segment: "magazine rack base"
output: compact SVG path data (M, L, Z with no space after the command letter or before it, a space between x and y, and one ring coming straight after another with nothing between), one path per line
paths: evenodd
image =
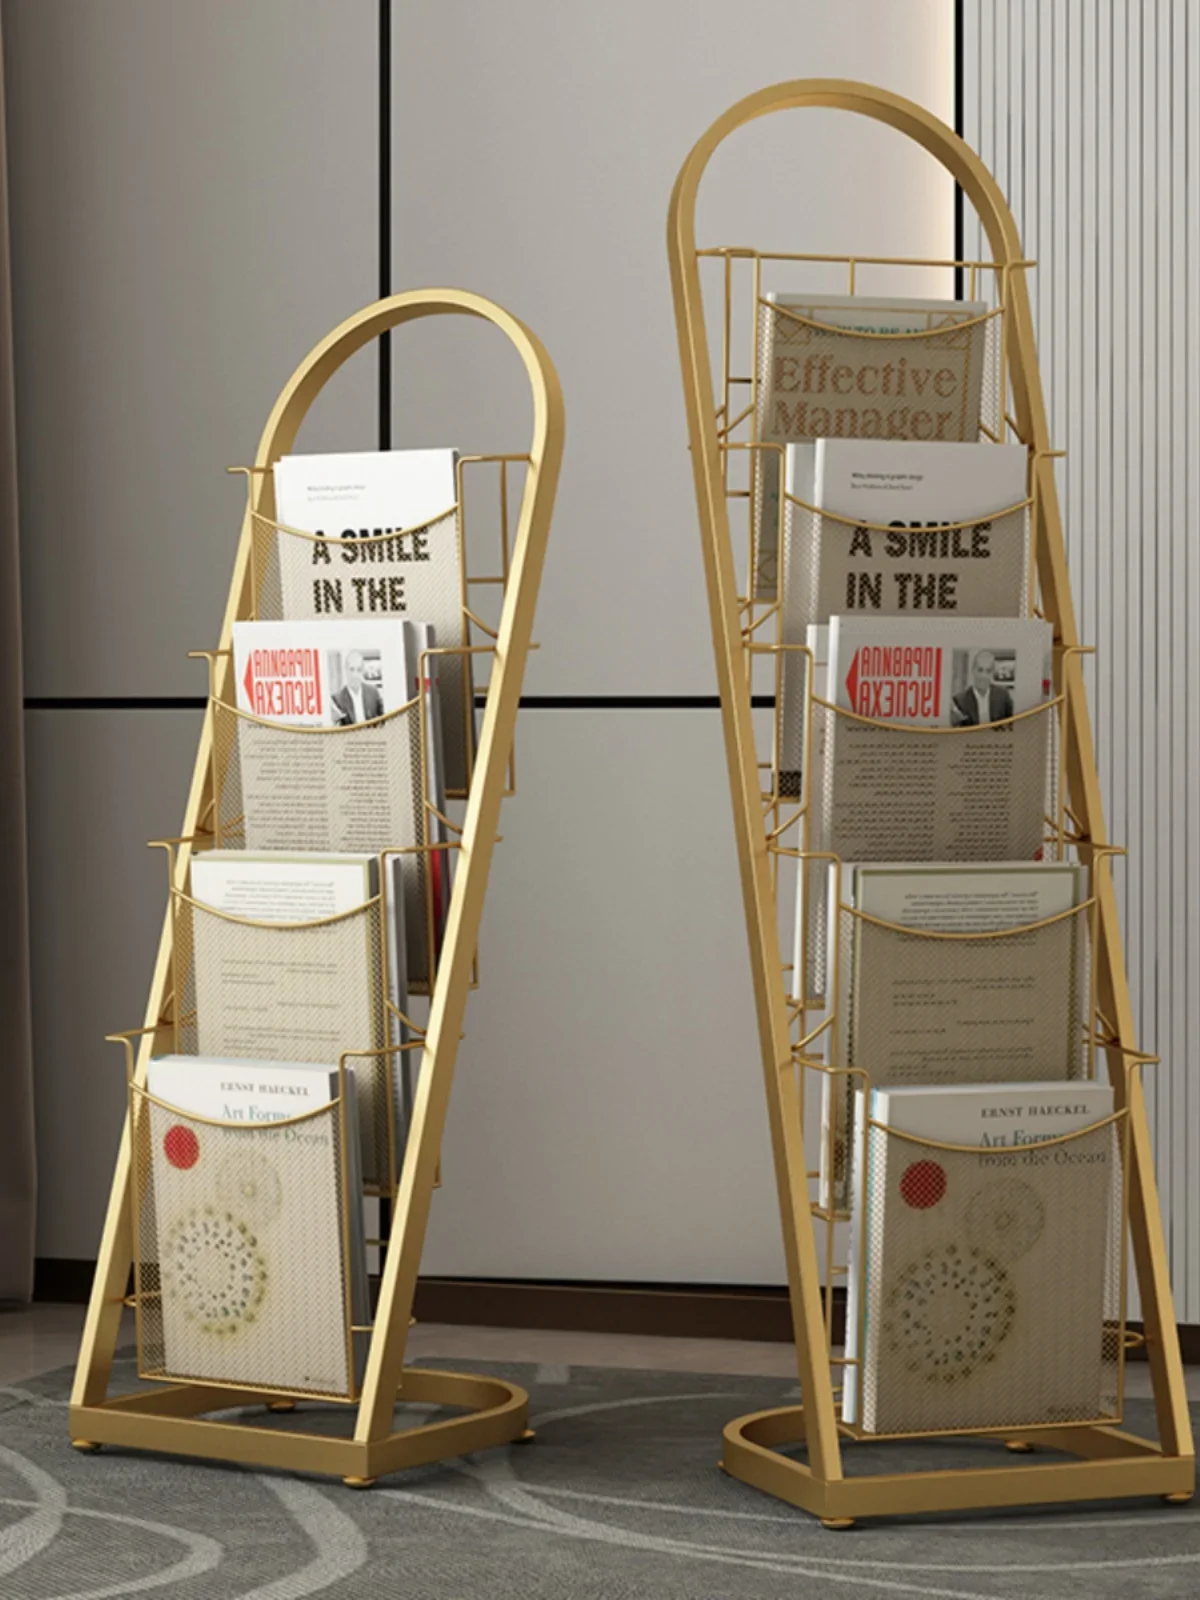
M75 1449L93 1453L103 1444L339 1477L350 1487L368 1488L381 1476L513 1442L524 1442L528 1436L528 1394L518 1386L493 1377L420 1368L405 1368L398 1396L404 1403L463 1408L465 1414L395 1432L376 1440L362 1440L275 1426L249 1424L244 1416L235 1422L211 1417L213 1413L262 1405L268 1412L278 1409L279 1397L197 1384L170 1385L118 1397L99 1405L77 1405L70 1408L70 1436Z
M794 1406L753 1413L731 1421L724 1430L724 1453L720 1465L726 1473L818 1517L827 1529L846 1529L862 1518L1157 1496L1174 1506L1188 1503L1193 1496L1194 1464L1190 1457L1164 1456L1156 1443L1105 1425L1039 1430L1035 1438L989 1436L999 1449L1017 1447L1023 1456L1041 1447L1077 1458L980 1468L859 1475L836 1479L820 1478L803 1462L780 1453L780 1448L805 1442L804 1407Z

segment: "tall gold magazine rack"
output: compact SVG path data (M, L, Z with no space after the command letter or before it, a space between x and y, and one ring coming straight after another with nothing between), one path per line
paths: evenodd
M722 1466L728 1473L819 1517L830 1528L848 1528L859 1518L1155 1495L1182 1504L1194 1493L1194 1453L1141 1080L1153 1060L1137 1051L1109 864L1116 851L1105 830L1044 405L1038 373L1022 252L1014 220L992 174L953 131L918 105L878 88L850 81L817 79L782 83L741 100L710 126L683 163L670 201L668 243L686 407L801 1390L802 1403L738 1418L725 1428ZM804 1137L805 1088L811 1072L854 1071L816 1058L806 967L799 978L781 958L778 891L781 859L810 860L807 778L792 788L781 766L778 697L786 654L777 599L762 583L755 531L756 470L742 465L781 447L759 440L756 421L760 367L755 344L769 274L779 269L821 275L803 287L843 293L880 294L887 274L954 272L972 302L991 288L992 408L980 436L1022 443L1029 452L1030 607L1054 625L1053 767L1047 802L1049 852L1079 861L1091 886L1086 908L1090 953L1086 1056L1107 1063L1116 1109L1110 1125L1085 1130L1089 1139L1112 1139L1123 1195L1112 1232L1113 1292L1105 1311L1104 1344L1115 1375L1114 1403L1099 1420L955 1430L983 1437L973 1467L878 1472L852 1453L890 1436L866 1434L840 1414L841 1376L848 1364L835 1342L836 1225L845 1216L811 1198ZM877 120L905 135L939 160L979 213L994 259L974 262L800 255L736 246L697 246L695 220L699 184L716 149L741 126L775 111L824 107ZM1143 1344L1152 1382L1158 1439L1139 1438L1121 1428L1125 1352ZM765 666L773 671L777 708L770 752L760 751L752 692ZM1125 1324L1126 1260L1137 1274L1143 1333ZM809 656L805 716L831 714L814 692ZM747 558L735 547L734 518L747 519ZM709 338L720 344L720 372L715 381ZM943 1146L952 1162L972 1159L956 1147ZM812 323L817 336L847 333Z
M404 1358L417 1279L468 993L474 984L476 946L502 799L510 792L515 724L563 449L564 413L558 378L544 347L528 328L494 303L469 292L439 289L398 294L362 309L329 334L296 369L268 419L248 482L248 498L219 647L209 655L211 692L180 840L168 841L172 892L143 1027L121 1037L129 1061L130 1109L120 1149L70 1407L71 1441L85 1452L105 1444L339 1476L351 1487L366 1487L384 1474L527 1437L528 1395L499 1378L405 1367ZM533 431L527 456L460 457L458 537L462 540L464 466L495 469L500 570L465 579L463 610L471 625L457 654L490 660L490 677L460 826L441 814L442 843L424 844L421 871L430 874L435 850L454 852L454 882L423 1029L402 1045L342 1054L341 1082L354 1057L414 1049L419 1063L403 1160L395 1182L375 1188L391 1205L377 1306L368 1326L354 1324L346 1297L346 1344L369 1340L365 1362L341 1401L354 1426L325 1429L330 1408L280 1417L313 1396L281 1388L184 1381L156 1371L144 1345L152 1308L137 1304L145 1273L130 1274L138 1253L139 1159L154 1102L144 1089L148 1061L181 1047L187 939L179 946L181 914L192 915L187 889L192 847L224 842L220 787L222 720L232 722L232 623L259 614L265 566L258 553L264 531L276 528L272 465L287 452L320 390L345 361L373 339L420 319L448 315L482 319L505 334L524 365L532 393ZM127 1394L109 1395L122 1312L132 1303L137 1314L140 1377L161 1380ZM457 1412L396 1431L396 1403ZM514 525L509 527L510 485L524 482ZM229 1124L210 1125L213 1137L230 1138ZM494 626L480 616L491 595ZM321 1117L340 1114L337 1101Z

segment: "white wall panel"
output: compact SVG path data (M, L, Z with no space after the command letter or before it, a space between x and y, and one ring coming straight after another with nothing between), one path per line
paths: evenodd
M178 834L203 719L195 711L44 711L26 714L35 1085L39 1185L38 1256L90 1260L97 1252L126 1101L122 1052L104 1037L106 1033L142 1026L166 903L167 871L162 851L146 849L147 839Z
M225 599L244 491L223 469L251 459L275 395L309 347L377 292L378 62L376 0L4 0L27 692L35 697L185 695L203 692L202 673L183 651L214 642ZM371 448L376 444L377 366L366 354L332 384L302 438L309 447Z
M1178 1314L1200 1322L1200 863L1194 835L1200 779L1200 693L1194 634L1200 611L1200 469L1200 8L1185 0L965 0L963 37L965 136L992 168L1013 205L1026 253L1040 262L1030 284L1054 443L1069 452L1060 469L1069 562L1081 637L1099 648L1088 677L1109 833L1130 855L1117 871L1128 964L1141 1046L1164 1058L1147 1080ZM967 252L983 247L975 227L967 227Z
M538 628L545 648L530 661L529 692L561 695L710 693L714 680L665 251L666 207L675 175L690 146L729 103L776 80L821 75L865 79L912 96L949 120L954 112L950 0L762 0L744 14L717 0L614 0L592 6L528 0L495 6L441 0L396 8L394 278L397 288L444 282L480 290L525 319L541 335L559 369L567 396L568 446ZM892 131L836 112L811 111L778 116L745 128L715 160L702 196L701 241L812 251L950 255L953 241L951 187L932 159ZM527 410L516 362L469 327L451 334L429 323L397 340L396 443L458 443L465 449L527 448Z

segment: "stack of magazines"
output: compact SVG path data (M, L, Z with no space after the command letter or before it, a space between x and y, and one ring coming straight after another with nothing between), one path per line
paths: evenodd
M139 1214L141 1259L159 1268L161 1367L173 1375L340 1396L354 1392L366 1353L360 1329L369 1319L362 1193L391 1194L399 1178L415 1086L408 1028L410 992L430 992L452 884L444 824L448 792L467 788L476 732L469 655L437 652L465 645L463 564L456 489L457 453L447 449L283 458L275 467L276 518L265 560L271 614L233 624L235 760L240 847L199 851L175 907L175 958L184 1052L149 1063L145 1134L148 1168Z
M826 1023L817 1205L824 1214L850 1218L850 1251L843 1420L870 1434L1093 1419L1105 1413L1104 1308L1111 1266L1112 1088L1088 1080L1088 877L1046 840L1047 795L1052 794L1052 628L1030 612L1029 453L1021 446L979 441L989 319L979 303L767 296L759 330L758 437L785 448L763 452L755 489L756 593L779 601L778 636L781 652L777 793L803 804L808 846L797 867L794 996Z

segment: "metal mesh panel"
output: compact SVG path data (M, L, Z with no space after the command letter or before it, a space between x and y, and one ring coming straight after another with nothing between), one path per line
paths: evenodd
M258 513L251 513L255 615L259 620L394 615L398 621L413 617L434 627L437 645L452 650L470 643L464 610L463 563L457 507L429 524L403 534L363 538L316 538L282 527ZM474 689L470 655L449 654L435 658L446 786L454 793L466 792L474 749Z
M336 1064L343 1052L378 1050L385 1042L381 904L376 900L345 916L305 926L259 924L236 919L177 894L174 898L175 974L177 1007L176 1048L180 1054ZM364 1183L371 1187L390 1186L395 1172L396 1111L390 1060L353 1060Z
M151 1099L132 1089L135 1261L140 1375L338 1398L351 1398L354 1388L347 1268L349 1217L342 1162L338 1102L304 1119L276 1125L213 1123Z
M408 849L401 858L408 985L409 993L427 993L434 968L434 911L426 848L430 842L423 792L424 779L419 708L415 703L374 723L329 730L305 730L259 721L216 701L213 706L213 753L217 844L227 848L355 851L376 854L391 849Z
M862 1319L862 1431L874 1434L975 1431L1120 1420L1124 1345L1122 1147L1121 1119L1044 1146L965 1151L915 1142L873 1124L867 1131L865 1241L858 1288Z
M1050 701L1036 713L1007 724L925 731L867 723L824 705L814 705L812 772L816 833L811 847L831 852L848 861L897 860L1033 860L1043 853L1047 797L1052 789L1056 750L1050 734L1056 708Z
M1090 994L1090 907L1085 905L1059 920L985 937L929 939L842 910L838 918L839 971L837 1000L839 1067L858 1067L873 1087L935 1084L1068 1080L1088 1077L1092 1060L1085 1032ZM849 1205L848 1153L853 1135L854 1100L864 1078L846 1073L828 1076L822 1171L832 1174L824 1202L842 1211Z

